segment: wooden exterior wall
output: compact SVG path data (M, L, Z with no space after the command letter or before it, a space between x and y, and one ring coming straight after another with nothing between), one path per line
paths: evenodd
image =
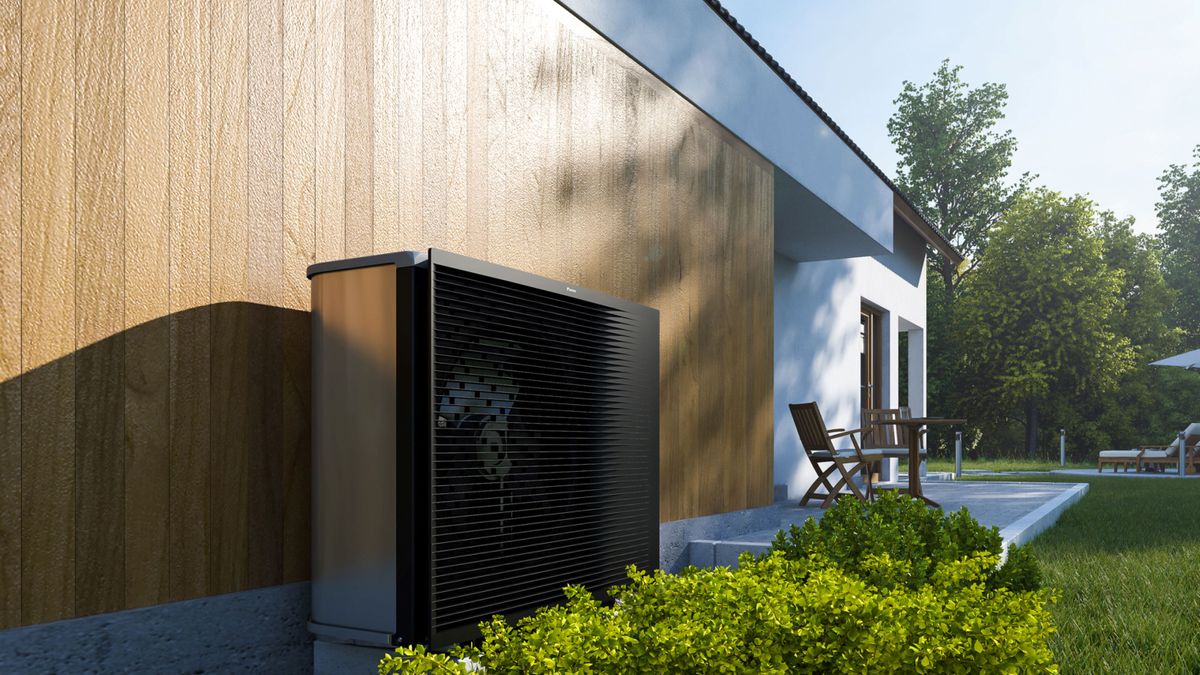
M668 520L768 504L772 495L772 171L766 162L549 0L229 0L0 0L0 597L0 628L306 579L309 572L309 290L304 267L315 261L432 245L626 297L661 309L662 518Z

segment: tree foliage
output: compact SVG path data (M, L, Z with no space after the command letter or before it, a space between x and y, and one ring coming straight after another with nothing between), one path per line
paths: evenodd
M1200 144L1194 150L1195 162L1190 167L1182 164L1171 164L1159 179L1160 199L1156 205L1165 257L1163 266L1167 283L1179 293L1172 312L1175 325L1183 329L1193 343L1200 342Z
M1115 329L1122 316L1122 294L1126 281L1125 271L1111 267L1105 259L1104 221L1086 197L1068 197L1040 188L1019 198L993 229L977 270L966 280L955 313L955 324L960 333L962 359L959 363L965 385L959 393L963 406L981 426L1006 424L1014 411L1024 411L1028 452L1035 448L1039 412L1049 404L1086 396L1111 394L1134 365L1137 353L1129 338Z
M1108 393L1086 391L1056 400L1047 412L1055 426L1069 429L1069 451L1075 456L1084 457L1099 449L1133 447L1150 442L1164 443L1175 435L1181 422L1193 416L1187 409L1187 402L1200 400L1200 379L1169 369L1151 367L1147 363L1180 350L1181 331L1170 326L1169 315L1177 296L1165 283L1162 268L1162 246L1156 237L1134 233L1132 218L1119 219L1110 212L1099 213L1098 233L1102 240L1105 263L1110 269L1120 271L1122 278L1117 309L1110 321L1114 333L1127 338L1134 353L1135 366L1122 376L1114 392Z
M920 85L905 81L895 103L898 107L888 122L888 132L900 158L897 168L897 184L930 221L968 257L977 259L992 226L1026 188L1030 178L1027 174L1012 183L1007 178L1016 144L1011 132L998 130L1008 95L1004 84L986 83L973 88L961 79L961 68L944 60L930 81ZM952 325L952 310L962 276L971 270L970 264L958 268L945 258L930 257L927 287L927 384L930 409L949 414L955 393L961 386L957 376L958 351Z
M974 257L985 243L988 231L1025 188L1031 178L1025 174L1012 184L1006 180L1017 143L1010 130L998 131L996 127L1003 118L1008 95L1005 85L987 82L973 89L960 78L961 66L951 66L948 60L943 61L931 80L920 86L906 80L896 101L897 109L888 122L888 132L900 157L897 169L897 185L967 257ZM958 282L955 268L946 260L939 267L945 286L953 291Z
M955 269L944 259L931 258L927 288L928 401L931 411L971 419L968 448L978 454L1008 454L1024 443L1027 451L1038 445L1037 428L1049 426L1040 443L1053 448L1050 429L1066 427L1069 453L1080 458L1106 448L1127 448L1170 439L1182 423L1195 418L1200 382L1195 374L1148 366L1148 362L1200 344L1200 145L1193 164L1170 165L1161 176L1157 211L1162 232L1158 238L1135 234L1131 219L1100 211L1086 200L1028 188L1030 177L1007 178L1016 142L1011 132L998 130L1008 97L1004 84L986 83L974 88L962 81L960 68L944 61L928 83L905 82L887 129L900 156L897 183L932 222L968 256L970 263Z

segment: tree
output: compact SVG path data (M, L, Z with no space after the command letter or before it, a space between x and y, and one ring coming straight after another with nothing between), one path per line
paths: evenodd
M922 213L969 258L976 258L985 243L988 231L1025 188L1031 178L1026 174L1013 183L1006 181L1016 143L1010 131L997 131L1008 98L1005 85L987 82L974 89L960 79L961 68L944 60L929 82L919 86L906 80L895 102L897 109L888 122L888 132L900 158L897 168L897 184ZM951 320L952 309L962 277L971 269L969 264L958 269L947 259L931 255L927 286L928 395L932 409L949 414L958 387L957 352Z
M1152 439L1168 439L1179 427L1181 416L1180 403L1184 401L1169 369L1150 367L1148 362L1179 351L1181 331L1169 327L1168 315L1176 294L1165 284L1162 270L1161 244L1156 237L1134 233L1132 218L1120 219L1110 212L1099 213L1098 234L1102 240L1104 260L1109 269L1120 272L1122 279L1118 295L1120 301L1109 323L1115 333L1129 340L1135 364L1121 379L1115 391L1107 395L1084 390L1079 397L1062 397L1051 413L1058 425L1068 428L1068 438L1073 450L1081 454L1100 448L1132 447Z
M1026 187L1031 178L1027 173L1013 183L1006 182L1016 144L1011 131L997 131L996 126L1003 117L1008 96L1006 85L987 82L974 89L960 79L961 66L953 66L945 59L929 82L919 86L907 80L894 102L897 106L886 127L900 157L897 169L897 184L931 222L969 258L975 257L984 244L989 230ZM943 259L937 267L944 286L953 295L961 276L951 261Z
M1177 291L1178 295L1171 314L1175 325L1183 329L1192 343L1200 341L1200 144L1194 150L1195 163L1190 167L1180 164L1171 164L1159 179L1160 199L1156 205L1164 253L1164 275L1169 286Z
M1113 326L1120 313L1125 273L1106 264L1101 221L1092 203L1084 197L1068 197L1040 188L1020 197L991 231L975 272L963 281L962 293L955 309L962 356L958 365L968 386L959 394L962 403L980 427L1003 427L1015 413L1024 417L1026 451L1031 457L1036 454L1040 409L1055 401L1114 392L1121 377L1132 368L1136 354L1128 338L1117 334Z

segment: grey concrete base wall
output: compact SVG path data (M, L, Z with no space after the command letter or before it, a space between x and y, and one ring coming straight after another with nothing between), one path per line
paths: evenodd
M377 672L378 665L387 651L381 648L375 648L329 642L322 640L318 640L313 643L312 668L314 675L336 675L360 673L364 675L369 675Z
M312 640L305 626L311 610L309 584L304 582L0 631L0 674L80 673L311 673L313 666Z
M716 552L711 545L717 541L736 539L740 535L763 530L788 526L793 520L784 509L789 503L780 501L771 506L750 509L664 523L660 527L660 568L670 572L678 572L690 564L702 567L711 567Z

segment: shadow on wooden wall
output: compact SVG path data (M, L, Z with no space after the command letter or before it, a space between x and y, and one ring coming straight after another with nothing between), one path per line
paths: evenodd
M309 578L310 462L310 313L241 301L193 308L140 324L0 384L0 454L7 469L0 477L0 628L23 625L302 580Z

